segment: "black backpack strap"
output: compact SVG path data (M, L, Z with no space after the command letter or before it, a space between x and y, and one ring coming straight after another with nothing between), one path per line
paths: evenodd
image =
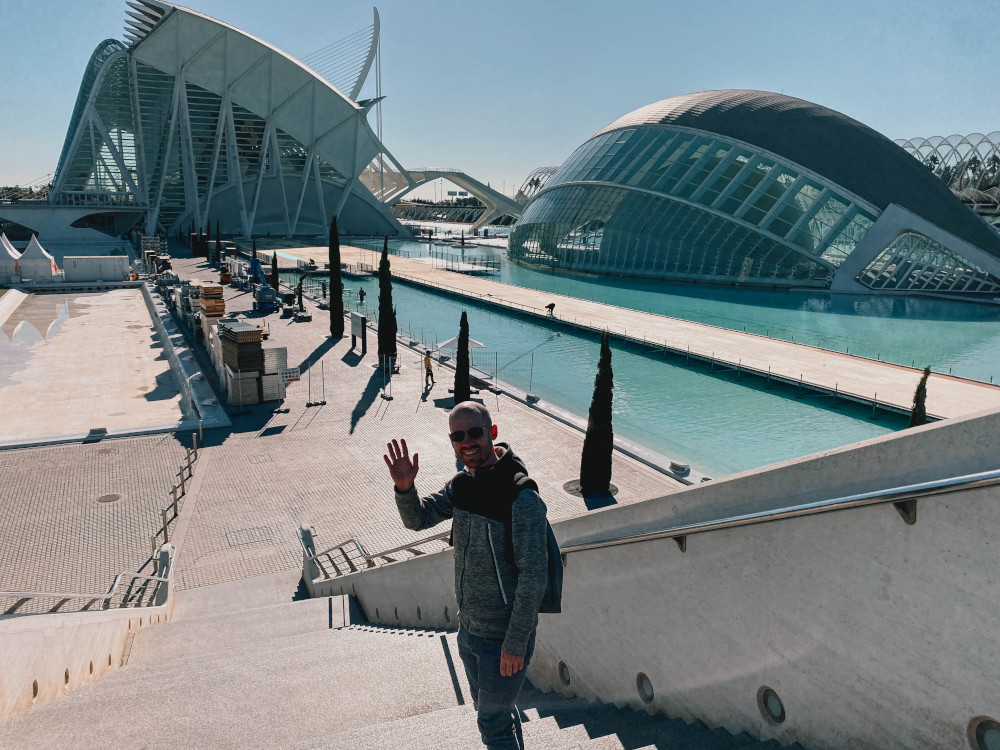
M512 511L513 503L523 489L530 489L538 493L538 487L536 482L523 472L520 472L514 475L514 491L511 503L511 517L509 517L505 525L505 555L508 563L513 564L514 558L513 538L512 529Z

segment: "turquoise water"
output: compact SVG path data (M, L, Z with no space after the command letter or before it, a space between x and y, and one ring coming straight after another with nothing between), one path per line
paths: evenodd
M757 379L737 379L735 373L710 373L709 368L656 354L651 357L634 348L612 344L615 379L614 417L616 433L717 477L887 434L906 425L904 418L880 412L873 421L871 409L842 402L834 410L832 400L779 386L767 391ZM429 345L456 336L463 308L469 315L471 337L485 346L472 352L474 367L579 415L587 416L600 345L596 338L507 315L477 304L437 295L397 282L392 289L400 331ZM345 302L357 309L357 290L363 287L368 295L362 310L373 319L377 308L377 279L345 279ZM490 394L482 393L489 407Z
M919 368L930 365L934 371L989 382L1000 382L1000 306L961 303L921 298L885 297L745 289L726 287L614 278L573 276L502 262L497 281L733 329L746 331ZM415 257L427 254L430 247L458 254L463 249L420 242L392 242L395 251ZM499 257L500 251L491 247L464 248L468 256Z

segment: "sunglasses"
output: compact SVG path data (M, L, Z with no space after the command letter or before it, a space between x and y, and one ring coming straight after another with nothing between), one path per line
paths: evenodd
M462 442L467 434L471 439L476 440L482 437L486 432L488 428L478 426L470 428L468 431L457 430L449 434L451 441L457 443Z

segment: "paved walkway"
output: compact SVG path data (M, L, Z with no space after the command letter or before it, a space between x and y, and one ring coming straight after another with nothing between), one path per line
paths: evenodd
M393 256L391 260L393 275L415 283L543 317L547 314L543 305L555 302L555 317L561 321L598 331L607 330L632 340L723 363L793 383L802 382L817 389L905 411L910 409L920 370L756 335L535 290L450 272L415 259ZM946 418L1000 407L1000 387L940 374L932 374L928 387L927 412L935 417ZM355 265L361 263L377 267L379 253L342 245L342 262ZM312 247L288 251L301 257L326 258L326 248Z
M398 517L382 455L388 440L403 436L422 459L418 486L427 491L438 488L458 470L447 434L447 414L454 401L448 389L452 371L439 368L437 384L427 392L419 354L400 347L400 371L387 385L380 370L376 370L375 337L370 333L368 354L350 350L350 336L333 342L328 336L329 314L306 302L314 317L311 323L295 323L274 313L265 317L271 334L264 346L287 346L289 366L301 365L303 381L289 385L283 405L288 414L272 414L277 402L250 407L250 414L233 418L233 431L222 438L206 436L211 445L199 459L200 486L192 496L195 514L189 526L177 570L179 588L202 586L301 566L301 558L294 530L303 522L316 525L321 546L355 536L371 551L392 547L427 535L405 531ZM537 479L553 520L587 511L584 501L563 491L563 484L578 477L583 435L509 397L483 391L480 395L500 429L500 440L509 441ZM684 485L626 456L615 454L613 479L620 503L632 503L677 490ZM249 320L260 321L251 311L251 295L226 286L227 311L241 310ZM217 274L197 259L174 262L181 277L213 279ZM325 380L325 406L306 407L305 403L322 400ZM382 398L384 384L392 400Z
M191 436L161 435L5 451L0 453L0 474L3 478L0 500L0 590L82 593L105 592L118 572L137 572L151 556L151 538L161 527L160 511L171 499L170 488L187 452L180 441ZM53 599L26 605L19 612L29 612L54 605ZM6 599L0 602L0 612L14 602Z

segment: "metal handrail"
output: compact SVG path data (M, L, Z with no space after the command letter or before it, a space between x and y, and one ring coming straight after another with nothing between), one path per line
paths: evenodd
M33 599L42 598L54 598L60 600L52 611L57 611L66 602L73 599L90 599L82 609L87 610L94 602L101 601L108 605L115 593L124 575L123 573L118 573L105 594L81 594L58 592L1 591L0 597L17 598L17 602L1 614L12 614L24 604Z
M326 556L333 565L337 578L341 575L339 566L330 554L340 552L352 573L358 572L344 548L354 547L361 559L367 563L367 570L377 566L380 559L389 562L395 562L389 555L402 551L408 551L415 555L425 554L415 548L427 543L448 538L451 531L439 533L402 545L370 554L357 539L351 538L330 547L322 551L311 554L300 534L299 540L306 561L311 561L315 563L325 578L331 578L320 558Z
M990 471L846 496L772 510L729 517L712 521L683 525L655 531L607 537L599 540L563 545L561 549L562 554L667 538L672 538L679 543L689 535L745 526L847 509L887 503L902 503L924 497L950 493L956 491L1000 484L1000 469Z

